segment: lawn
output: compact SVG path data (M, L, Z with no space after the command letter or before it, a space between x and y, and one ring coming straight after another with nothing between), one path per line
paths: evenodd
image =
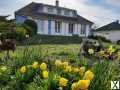
M6 90L88 90L110 90L110 81L115 80L120 80L120 69L119 60L112 60L106 59L102 60L102 61L97 59L99 58L94 57L95 53L92 56L92 51L90 56L88 58L86 55L86 57L80 54L80 44L69 44L65 45L53 44L54 45L42 44L44 45L24 46L18 46L15 52L10 52L10 57L7 61L5 58L5 52L1 52L0 55L1 60L0 61L0 88Z

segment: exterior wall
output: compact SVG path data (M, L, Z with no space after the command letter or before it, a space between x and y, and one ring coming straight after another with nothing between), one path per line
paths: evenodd
M28 17L16 15L15 18L16 18L16 22L17 24L21 24L24 23L24 22L27 18Z
M120 40L120 30L115 30L113 31L104 31L94 32L94 35L101 36L105 37L105 38L109 39L114 42Z
M55 21L53 20L50 21L46 20L42 20L38 19L40 20L35 20L37 24L38 28L38 34L53 35L69 36L72 36L74 33L74 35L78 35L82 37L88 36L89 35L91 30L90 29L90 25L86 25L86 33L85 34L81 34L81 24L76 23L74 27L74 28L73 32L74 30L73 34L69 33L69 22L62 21L61 24L61 28L60 33L56 33L55 30Z

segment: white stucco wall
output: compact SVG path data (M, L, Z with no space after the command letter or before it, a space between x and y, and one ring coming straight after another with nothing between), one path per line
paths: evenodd
M64 22L64 20L61 24L61 28L60 33L56 33L55 30L55 21L53 21L55 20L51 21L51 35L57 35L68 36L72 36L71 32L70 34L69 31L69 22ZM43 20L37 19L39 20L35 20L37 24L38 28L38 34L43 34L48 35L48 20ZM81 34L81 24L77 24L77 22L74 27L74 28L73 32L74 30L73 34L78 35L82 37L88 36L90 32L90 27L88 24L86 27L86 34ZM41 30L41 27L43 27L43 30ZM43 23L44 24L41 24L41 20Z
M94 31L94 35L106 37L108 39L109 39L114 42L120 40L120 30L115 30L113 31L101 31L97 32L99 31L95 32Z

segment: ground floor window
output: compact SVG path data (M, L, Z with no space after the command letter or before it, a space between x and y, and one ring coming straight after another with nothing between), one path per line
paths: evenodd
M44 28L44 20L39 20L39 32L43 32Z
M85 34L86 30L86 25L81 25L81 34Z
M73 33L74 31L74 24L73 23L69 23L69 33Z
M55 31L56 33L60 33L61 27L61 22L59 21L55 21Z

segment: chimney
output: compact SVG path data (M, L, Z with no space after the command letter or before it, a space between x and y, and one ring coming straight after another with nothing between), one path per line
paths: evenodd
M119 24L119 20L117 20L116 23Z
M56 0L56 6L59 7L59 0Z

